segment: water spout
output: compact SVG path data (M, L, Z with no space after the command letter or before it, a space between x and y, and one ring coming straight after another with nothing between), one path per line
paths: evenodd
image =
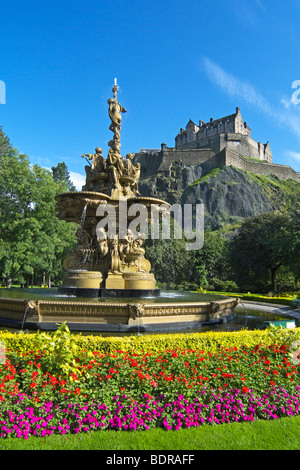
M239 302L239 305L243 307L245 316L245 325L243 325L247 327L248 320L247 319L248 313L246 308L243 302L241 302L243 301Z
M88 204L86 203L84 207L81 215L80 224L81 227L84 227L85 219L86 218L87 206Z
M36 302L32 301L28 301L23 317L21 328L20 332L21 331L23 331L24 326L26 319L28 311L29 310L35 310L37 306Z

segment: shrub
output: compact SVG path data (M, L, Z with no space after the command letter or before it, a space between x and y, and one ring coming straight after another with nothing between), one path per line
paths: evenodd
M237 292L239 291L239 287L237 285L234 281L228 280L224 281L216 278L212 278L210 282L211 286L215 287L214 288L213 290L225 292Z
M271 339L267 334L267 330L242 330L230 332L209 331L200 333L178 334L160 334L133 336L115 337L90 336L75 335L62 327L61 333L27 333L18 334L7 332L0 332L0 340L4 342L7 350L13 351L17 351L22 354L28 353L31 351L37 353L45 350L47 357L57 357L56 365L53 361L53 367L60 368L59 364L63 365L65 357L73 358L73 353L80 350L91 351L97 351L105 353L116 351L134 351L138 353L158 352L168 349L202 350L215 352L221 347L225 348L246 346L251 347L260 343L271 344ZM62 345L62 338L67 339L66 345ZM293 330L297 335L300 330L297 328Z

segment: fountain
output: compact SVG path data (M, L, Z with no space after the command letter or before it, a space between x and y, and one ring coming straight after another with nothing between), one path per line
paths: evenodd
M137 210L144 208L147 213L145 222L149 223L151 216L151 207L169 206L166 202L158 199L141 197L138 191L138 185L140 174L140 164L132 165L132 154L127 154L125 161L120 154L120 144L121 115L126 111L117 100L118 87L115 79L113 90L113 97L108 100L111 124L109 128L113 133L113 137L108 143L110 149L105 160L99 147L95 148L95 153L82 155L90 165L85 166L86 176L86 183L80 192L68 192L57 197L58 215L60 219L79 223L79 228L77 232L77 244L75 250L64 262L66 273L59 292L70 295L94 297L143 297L159 295L154 276L150 271L152 265L145 257L145 251L142 246L143 240L143 234L130 229L130 222L134 222L133 212Z
M145 256L145 250L142 246L145 230L152 221L154 211L161 213L168 212L170 205L159 199L141 196L138 187L140 175L140 165L131 163L133 154L127 154L125 160L120 154L120 135L122 115L126 111L117 99L118 87L116 79L113 88L113 98L108 98L108 111L111 122L109 129L113 132L113 138L108 142L109 148L107 159L103 157L101 148L96 147L94 154L85 154L81 156L89 163L85 166L86 180L82 191L62 193L56 197L58 215L58 219L78 223L77 242L74 251L64 261L65 274L57 297L49 299L33 299L25 300L0 298L0 318L16 320L20 318L23 326L27 317L27 327L42 329L56 328L57 322L67 321L70 329L107 331L156 330L178 327L191 327L209 322L219 322L231 318L238 303L238 299L215 296L210 297L187 293L183 298L178 298L173 302L168 302L157 287L154 275L151 271L151 265ZM58 296L67 296L66 300Z

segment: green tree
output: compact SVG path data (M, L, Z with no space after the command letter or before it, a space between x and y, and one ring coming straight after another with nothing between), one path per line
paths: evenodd
M9 138L6 136L2 129L2 126L0 126L0 157L6 154L16 152L11 145L10 142Z
M246 220L233 238L230 243L230 256L231 264L235 274L237 284L247 289L251 288L265 290L267 285L270 284L270 289L274 291L276 287L276 276L280 266L287 265L289 256L288 243L289 238L288 231L288 226L290 219L289 214L282 214L278 212L271 212L254 217Z
M287 225L287 240L285 249L287 257L287 264L293 274L295 278L296 284L300 279L300 210L293 213Z
M72 181L71 181L69 172L67 166L65 162L61 162L51 168L53 178L55 182L62 183L66 183L67 185L67 190L70 191L75 191L76 189Z
M212 278L217 278L225 281L232 275L228 259L228 254L229 240L221 233L217 231L214 232L207 229L204 234L204 243L202 248L194 253L194 266L195 280L202 286L209 285Z
M151 230L149 226L149 237L144 243L146 251L146 258L151 262L152 270L157 281L163 284L168 288L174 289L181 288L187 288L188 284L193 281L193 252L186 249L186 241L184 238L176 239L174 236L174 221L171 217L170 222L170 239L162 239L161 224L160 227L160 239L151 239Z
M145 242L146 254L146 258L151 262L152 268L152 272L154 272L156 280L170 288L174 288L183 287L192 281L192 274L193 270L192 261L192 252L186 250L185 241L180 239L179 240L171 238L170 240L148 240Z
M17 282L30 281L34 278L40 282L44 272L57 280L62 273L62 265L63 257L74 248L75 240L75 225L59 220L56 216L56 195L67 190L67 183L55 182L50 172L36 165L31 165L27 156L20 154L9 144L5 135L1 130L0 137L0 147L3 142L7 145L0 157L0 271L9 283L11 278Z

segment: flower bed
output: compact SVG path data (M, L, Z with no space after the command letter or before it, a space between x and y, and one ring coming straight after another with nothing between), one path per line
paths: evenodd
M300 402L299 366L293 363L289 344L274 343L269 345L222 347L213 352L203 349L172 348L159 351L117 351L105 353L100 351L77 349L66 329L57 334L52 340L52 346L39 350L23 352L8 350L6 362L0 365L0 437L26 437L33 435L42 436L55 433L76 433L99 429L141 430L159 427L176 430L185 427L263 419L276 419L283 416L299 414Z

